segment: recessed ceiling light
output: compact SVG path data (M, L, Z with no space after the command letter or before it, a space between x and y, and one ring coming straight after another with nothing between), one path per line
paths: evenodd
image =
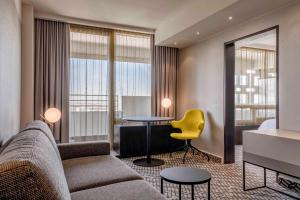
M234 18L231 16L229 16L228 19L231 20Z
M174 45L177 45L177 42L174 42Z
M200 32L196 32L197 35L200 35Z

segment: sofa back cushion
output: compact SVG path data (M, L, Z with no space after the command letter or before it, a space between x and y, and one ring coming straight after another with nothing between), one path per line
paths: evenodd
M0 199L41 199L66 200L70 199L70 194L65 177L62 163L52 143L46 135L39 130L28 129L19 133L0 154Z
M60 157L60 154L54 137L52 132L49 127L46 123L40 120L34 120L26 125L26 126L22 131L22 132L27 131L33 130L37 130L44 134L50 141L53 147L56 152L58 157Z

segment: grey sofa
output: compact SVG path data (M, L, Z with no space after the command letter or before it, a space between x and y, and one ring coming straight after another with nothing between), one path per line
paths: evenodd
M62 144L57 145L47 124L40 121L34 121L29 124L19 133L13 137L0 148L0 199L40 199L67 200L69 199L80 200L161 200L165 199L161 194L150 185L144 181L142 177L115 157L110 155L110 148L109 143L97 142Z

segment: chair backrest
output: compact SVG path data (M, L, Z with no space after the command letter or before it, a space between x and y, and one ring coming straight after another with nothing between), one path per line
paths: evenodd
M184 116L181 120L180 127L177 128L179 128L183 131L181 132L195 132L199 135L198 136L202 133L204 126L204 114L202 110L198 109L193 109L186 111L186 112Z

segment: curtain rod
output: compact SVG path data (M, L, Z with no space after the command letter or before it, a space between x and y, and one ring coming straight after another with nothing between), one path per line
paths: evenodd
M105 22L101 22L90 20L81 19L77 18L69 17L59 15L55 15L47 13L39 12L35 12L34 17L38 19L42 19L55 21L68 23L73 24L88 26L92 26L96 27L103 28L118 30L134 32L148 34L153 34L155 33L155 29L145 28L133 26L129 26L117 24L109 23Z

